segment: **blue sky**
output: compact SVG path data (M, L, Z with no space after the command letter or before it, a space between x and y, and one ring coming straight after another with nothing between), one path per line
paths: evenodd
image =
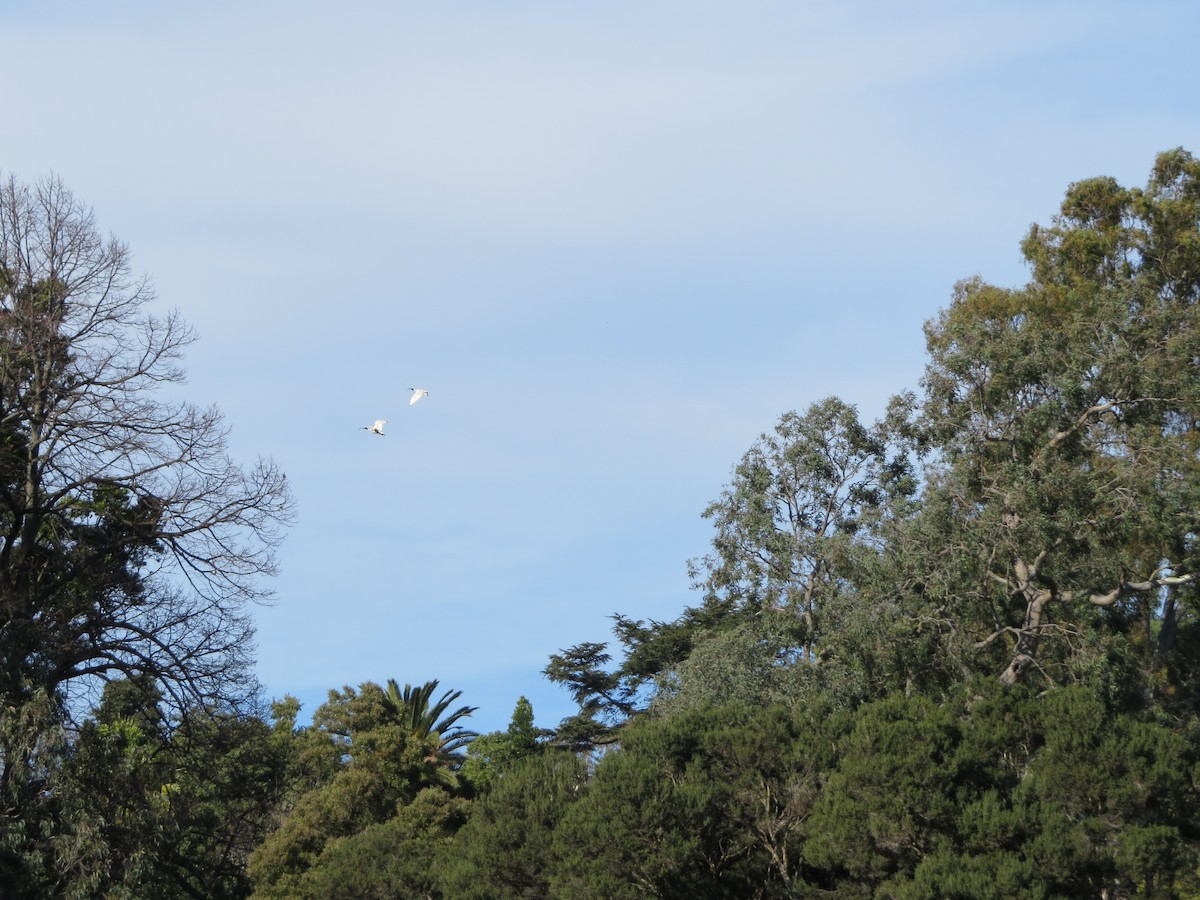
M257 2L196 4L8 2L0 12L7 76L0 130L0 170L28 182L53 171L133 253L136 267L152 276L162 308L177 307L202 335L188 358L190 399L224 409L238 458L274 457L288 473L298 504L271 607L257 609L259 674L270 695L296 694L310 714L331 687L390 679L461 689L479 730L503 728L522 693L547 727L573 711L569 696L539 675L550 654L577 642L608 639L612 612L669 620L692 601L685 561L706 552L710 529L700 515L755 437L788 411L836 393L873 418L894 391L917 386L923 363L922 323L947 302L955 280L976 274L1005 285L1026 279L1017 245L1031 222L1049 219L1069 182L1101 174L1142 185L1157 152L1180 145L1200 154L1200 8L1189 2L667 2L565 3ZM390 421L382 440L359 429L380 416ZM411 386L432 392L409 409Z

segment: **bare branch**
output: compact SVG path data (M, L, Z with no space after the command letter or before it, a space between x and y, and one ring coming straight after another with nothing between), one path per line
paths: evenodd
M10 697L31 682L71 693L79 682L133 672L151 673L178 702L230 699L249 684L248 667L251 629L244 605L270 598L262 577L273 574L283 527L291 520L291 498L284 475L267 459L245 469L228 456L228 430L218 410L163 400L158 388L183 381L182 356L197 337L176 311L159 316L147 311L155 296L147 279L132 274L127 247L98 233L91 214L53 177L27 188L11 179L0 185L0 690Z

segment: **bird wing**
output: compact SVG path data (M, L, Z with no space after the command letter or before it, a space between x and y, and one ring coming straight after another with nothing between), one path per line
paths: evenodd
M412 388L413 393L410 399L410 406L414 405L423 397L428 395L428 390Z

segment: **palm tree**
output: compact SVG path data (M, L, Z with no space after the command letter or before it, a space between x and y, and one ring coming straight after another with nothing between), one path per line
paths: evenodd
M462 692L449 690L435 703L431 705L431 698L439 683L433 680L415 688L407 683L402 690L394 679L389 679L384 694L384 706L390 716L418 739L429 742L433 749L427 760L455 769L462 761L462 752L478 734L455 724L458 720L470 716L478 707L463 706L446 715L446 711Z

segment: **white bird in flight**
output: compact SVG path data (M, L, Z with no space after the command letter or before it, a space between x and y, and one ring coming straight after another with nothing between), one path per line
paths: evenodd
M429 391L424 389L412 388L413 393L410 399L410 406L415 405L421 398L429 395Z
M362 426L363 430L367 430L377 435L384 436L384 427L388 420L380 420L376 420L371 426Z

